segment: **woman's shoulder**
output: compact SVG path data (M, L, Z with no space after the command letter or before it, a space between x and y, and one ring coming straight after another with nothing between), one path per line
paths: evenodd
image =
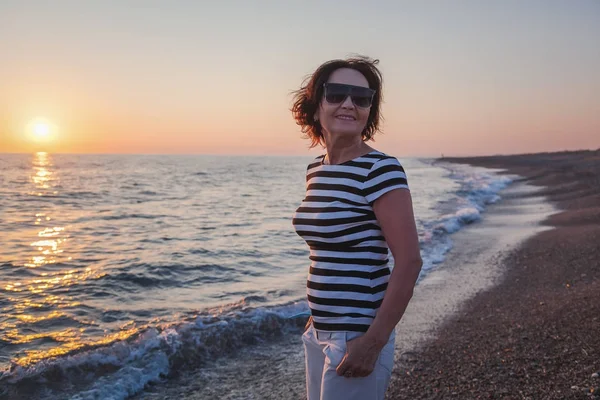
M374 149L367 155L372 159L373 159L373 164L385 164L383 165L390 164L400 164L400 160L396 156Z
M325 154L322 154L317 156L310 161L307 166L307 171L313 168L317 167L321 165L325 156Z

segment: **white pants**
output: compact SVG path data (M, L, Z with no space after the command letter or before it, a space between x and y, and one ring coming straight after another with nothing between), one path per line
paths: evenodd
M394 353L395 331L391 335L389 340L382 350L371 374L366 377L353 377L349 378L337 375L336 368L341 362L346 353L346 342L365 334L358 332L333 332L317 331L311 324L302 336L305 352L306 377L307 399L313 400L383 400L389 383L394 362Z

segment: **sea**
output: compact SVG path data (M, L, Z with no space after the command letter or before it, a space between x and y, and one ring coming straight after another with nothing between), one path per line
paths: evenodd
M133 155L70 155L39 152L32 154L0 154L0 399L125 399L214 361L235 362L236 351L301 333L309 312L304 295L310 255L306 244L294 231L290 219L304 196L306 167L316 155L299 156ZM406 171L411 192L424 264L420 278L435 271L452 248L452 233L485 217L486 206L499 200L499 193L512 179L496 171L423 158L398 158Z

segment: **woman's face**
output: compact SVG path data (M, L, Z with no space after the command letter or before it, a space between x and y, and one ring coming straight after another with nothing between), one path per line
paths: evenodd
M340 103L336 104L332 104L327 101L324 96L321 100L320 105L315 116L319 121L323 130L332 135L339 136L360 137L367 123L370 112L370 107L360 107L354 104L350 96L348 96ZM336 83L369 88L368 82L364 75L357 70L346 68L342 68L334 71L330 76L327 83Z

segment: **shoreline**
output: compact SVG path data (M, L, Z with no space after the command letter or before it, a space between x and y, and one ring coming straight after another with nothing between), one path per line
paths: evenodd
M508 251L515 248L526 239L549 228L540 224L544 219L557 210L543 197L537 194L539 189L530 185L515 181L498 194L502 197L499 202L487 206L481 221L464 228L452 235L453 246L443 262L433 271L422 279L416 287L412 298L403 317L397 326L396 361L401 363L411 360L414 355L425 342L434 338L439 327L461 310L464 304L479 293L496 285L503 275L504 271L502 260Z
M435 330L435 334L423 342L418 351L398 361L386 398L393 399L565 399L600 398L600 379L596 377L600 370L600 283L598 276L600 269L600 150L509 156L444 159L440 161L497 169L522 176L517 183L537 186L536 195L546 196L559 209L541 221L543 229L506 253L500 261L504 274L496 284L477 294ZM522 195L519 200L527 202L533 198L529 195Z
M426 340L435 337L435 333L446 319L455 315L470 298L494 285L502 275L503 269L500 261L504 253L535 233L549 229L539 224L545 217L556 211L544 198L536 194L539 189L530 185L516 181L499 193L502 198L499 202L487 206L481 221L465 227L451 236L454 245L444 261L420 281L403 318L396 328L396 364L392 381L398 370L398 365L408 362ZM172 381L161 384L134 396L135 400L157 400L163 398L175 398L193 400L210 398L231 399L306 399L304 375L304 355L299 334L284 338L280 342L254 346L244 349L234 358L226 358ZM280 349L274 358L273 347ZM218 389L214 387L214 380L218 380Z

